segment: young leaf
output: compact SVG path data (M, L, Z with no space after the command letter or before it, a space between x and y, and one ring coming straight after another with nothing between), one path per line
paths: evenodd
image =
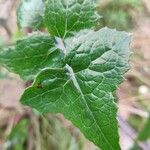
M43 35L34 35L18 41L17 40L16 47L14 48L10 48L4 51L1 51L0 54L0 64L4 64L5 67L14 72L20 75L23 79L27 79L31 78L35 75L42 69L46 67L57 68L62 67L63 65L62 58L63 60L63 53L58 49L54 47L55 45L54 40L51 36Z
M42 112L63 113L66 118L68 119L83 132L86 137L97 145L103 150L120 150L118 133L117 129L118 127L116 117L117 108L114 100L113 93L117 88L118 84L120 84L123 79L123 74L128 70L129 66L128 62L130 54L130 50L129 46L130 42L130 38L128 34L124 32L119 32L109 29L105 28L96 32L89 30L84 31L80 33L75 37L68 40L66 40L66 47L67 53L65 57L65 61L66 65L63 69L46 69L39 74L36 79L33 85L26 90L21 99L22 104L28 105Z
M44 9L44 5L45 7L43 0L21 0L21 2L18 7L17 12L17 18L18 26L22 28L29 27L35 30L36 30L42 27L43 25L43 21Z
M90 28L95 26L96 23L99 18L98 13L97 15L95 11L94 0L47 0L46 4L45 13L45 22L48 29L50 33L51 34L59 37L63 37L63 38L70 35L74 32L76 32L82 29Z

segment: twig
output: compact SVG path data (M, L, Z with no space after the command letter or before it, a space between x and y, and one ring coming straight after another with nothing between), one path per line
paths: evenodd
M33 150L33 129L29 129L29 133L28 144L28 149L26 150Z
M150 1L148 0L142 0L145 5L145 6L147 9L150 14Z
M41 138L40 133L40 129L38 120L37 116L33 113L31 115L31 119L33 126L35 130L36 138L36 145L35 143L36 148L34 149L38 150L41 150L41 141L40 136Z

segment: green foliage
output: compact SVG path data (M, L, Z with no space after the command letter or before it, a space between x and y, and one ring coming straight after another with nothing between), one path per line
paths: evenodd
M45 13L45 22L50 34L64 38L65 37L74 33L71 32L76 32L82 29L94 27L96 23L99 18L100 18L96 12L94 10L94 4L93 0L51 0L47 0L46 4Z
M35 30L39 29L39 28L43 27L43 20L44 8L44 4L43 0L21 0L21 2L19 6L18 5L17 14L17 22L19 27L22 28L29 27Z
M100 15L101 14L103 17L100 23L100 27L106 26L116 28L120 30L129 29L133 27L133 17L132 19L133 14L141 10L142 8L142 4L140 0L111 0L105 1L107 0L100 0L102 1L98 1L98 5L97 9Z
M67 44L68 53L66 55L64 59L66 65L65 68L59 69L46 69L39 74L36 79L32 87L28 88L23 95L21 99L22 103L30 106L37 109L41 112L48 112L63 113L65 117L72 121L74 125L76 125L83 132L85 136L103 149L119 149L118 140L117 127L117 123L115 118L117 109L114 103L113 91L116 90L117 85L122 81L123 75L128 69L128 61L130 52L129 45L130 39L128 34L123 32L121 33L114 30L108 29L106 28L96 32L87 30L86 32L77 34L77 37L73 37ZM75 41L74 43L71 42ZM68 44L72 43L71 45Z
M57 67L62 67L63 63L61 63L62 52L58 49L54 47L54 38L51 37L51 36L39 34L37 35L38 34L31 36L30 37L19 40L16 42L16 46L15 48L13 47L7 49L1 52L0 58L0 62L2 61L5 65L5 67L18 74L24 79L28 79L33 78L33 76L37 74L41 69L48 67L54 68Z
M4 40L2 36L0 36L0 52L1 50L1 49L4 45Z
M145 121L144 120L143 118L137 115L130 115L128 119L129 124L137 131L139 132L142 126L141 122Z
M15 32L15 34L14 32L11 38L11 39L13 43L19 40L20 39L24 38L25 36L25 35L22 31L17 28Z
M79 136L79 135L76 137L72 136L68 130L64 128L61 122L56 117L50 116L52 117L46 116L46 118L44 117L40 118L42 119L40 123L41 137L41 149L43 150L47 150L48 147L49 149L50 150L82 150L83 148L82 143L78 142L77 143L77 138L79 141L83 141L83 137Z
M61 113L83 132L85 136L103 150L120 150L119 141L117 120L116 119L117 107L115 101L114 92L122 81L124 73L130 68L128 63L130 55L130 35L125 32L120 32L112 29L104 28L98 31L93 30L94 25L99 18L94 9L94 0L60 0L56 1L52 0L46 0L45 7L44 19L51 36L43 34L33 35L16 42L16 46L0 52L0 63L10 70L18 74L24 79L34 78L34 82L31 87L27 88L21 98L21 103L32 107L43 113L47 112L56 113ZM29 0L30 3L36 0Z
M130 150L141 150L141 148L139 147L137 143L136 142Z
M145 141L149 139L150 137L150 117L149 117L146 122L144 126L140 132L138 138L139 141Z
M37 145L40 146L41 150L47 150L49 147L49 150L83 150L83 147L84 139L76 130L76 136L71 135L69 131L65 128L57 117L52 115L51 116L47 115L44 116L44 118L41 114L40 116L33 113L31 118L25 118L20 120L12 129L10 133L6 139L6 141L4 145L4 149L7 150L26 150L32 147L32 149L36 149ZM38 139L40 139L41 140L37 140L37 139L37 132L39 136ZM38 128L34 126L39 126L39 128ZM35 117L37 119L32 119Z
M141 142L147 141L150 137L150 116L146 119L144 119L140 117L135 115L136 116L130 116L129 121L130 124L136 129L138 134L136 139L135 140L133 147L132 146L131 150L140 150L139 145L140 141Z
M9 78L9 72L5 69L6 68L0 67L0 79L2 79Z
M26 146L24 146L28 136L28 124L29 124L27 119L22 119L12 130L7 140L7 142L8 140L10 144L11 143L9 148L7 149L16 150L26 150L25 147Z

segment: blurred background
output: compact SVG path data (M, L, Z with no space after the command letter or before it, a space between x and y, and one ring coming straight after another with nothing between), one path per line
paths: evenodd
M150 0L97 0L97 11L103 17L100 21L99 25L97 29L107 26L111 28L115 28L118 30L126 30L132 34L132 41L131 45L133 52L131 59L131 70L126 75L126 80L121 85L117 92L119 109L118 118L120 129L120 143L123 150L150 150L150 76ZM85 139L78 129L73 126L70 122L64 119L62 115L54 115L50 114L42 115L35 110L20 105L19 100L20 96L29 83L24 83L19 77L14 74L9 72L0 66L0 150L99 150L94 145ZM9 45L13 45L17 39L18 39L26 35L21 31L17 28L16 17L16 9L20 1L18 0L0 0L0 47L4 47Z

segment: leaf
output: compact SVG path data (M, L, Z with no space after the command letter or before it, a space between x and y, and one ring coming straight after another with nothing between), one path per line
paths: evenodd
M63 54L59 49L55 48L55 43L54 39L50 36L40 34L38 35L35 34L35 35L30 36L21 40L17 41L16 46L15 48L8 48L7 50L3 51L0 52L0 64L2 64L7 68L12 71L18 74L24 79L28 79L32 78L42 69L46 67L57 68L62 67L63 65L62 58L63 60Z
M22 28L29 27L35 30L36 30L42 27L43 25L43 24L44 7L45 7L43 0L21 0L21 2L18 7L17 12L17 18L18 26Z
M130 68L128 63L130 54L130 47L129 49L130 39L129 34L105 28L96 32L87 30L82 32L75 37L65 41L67 53L65 57L65 67L61 69L46 69L41 72L37 77L33 85L26 90L21 99L22 104L28 105L36 109L41 112L63 113L65 117L71 121L77 127L83 132L86 137L97 145L103 150L120 150L118 132L117 128L118 128L116 117L117 107L114 101L113 93L117 88L118 84L122 82L123 78L123 74ZM75 43L71 43L71 41ZM39 89L39 85L41 85Z
M98 15L95 11L94 0L47 0L46 4L45 13L45 23L47 27L50 34L60 37L64 37L62 38L72 35L74 31L75 32L79 31L82 29L84 29L94 27L97 21L100 17Z
M149 118L148 117L147 121L142 129L139 134L138 139L140 141L145 141L149 139L150 137L150 115Z

